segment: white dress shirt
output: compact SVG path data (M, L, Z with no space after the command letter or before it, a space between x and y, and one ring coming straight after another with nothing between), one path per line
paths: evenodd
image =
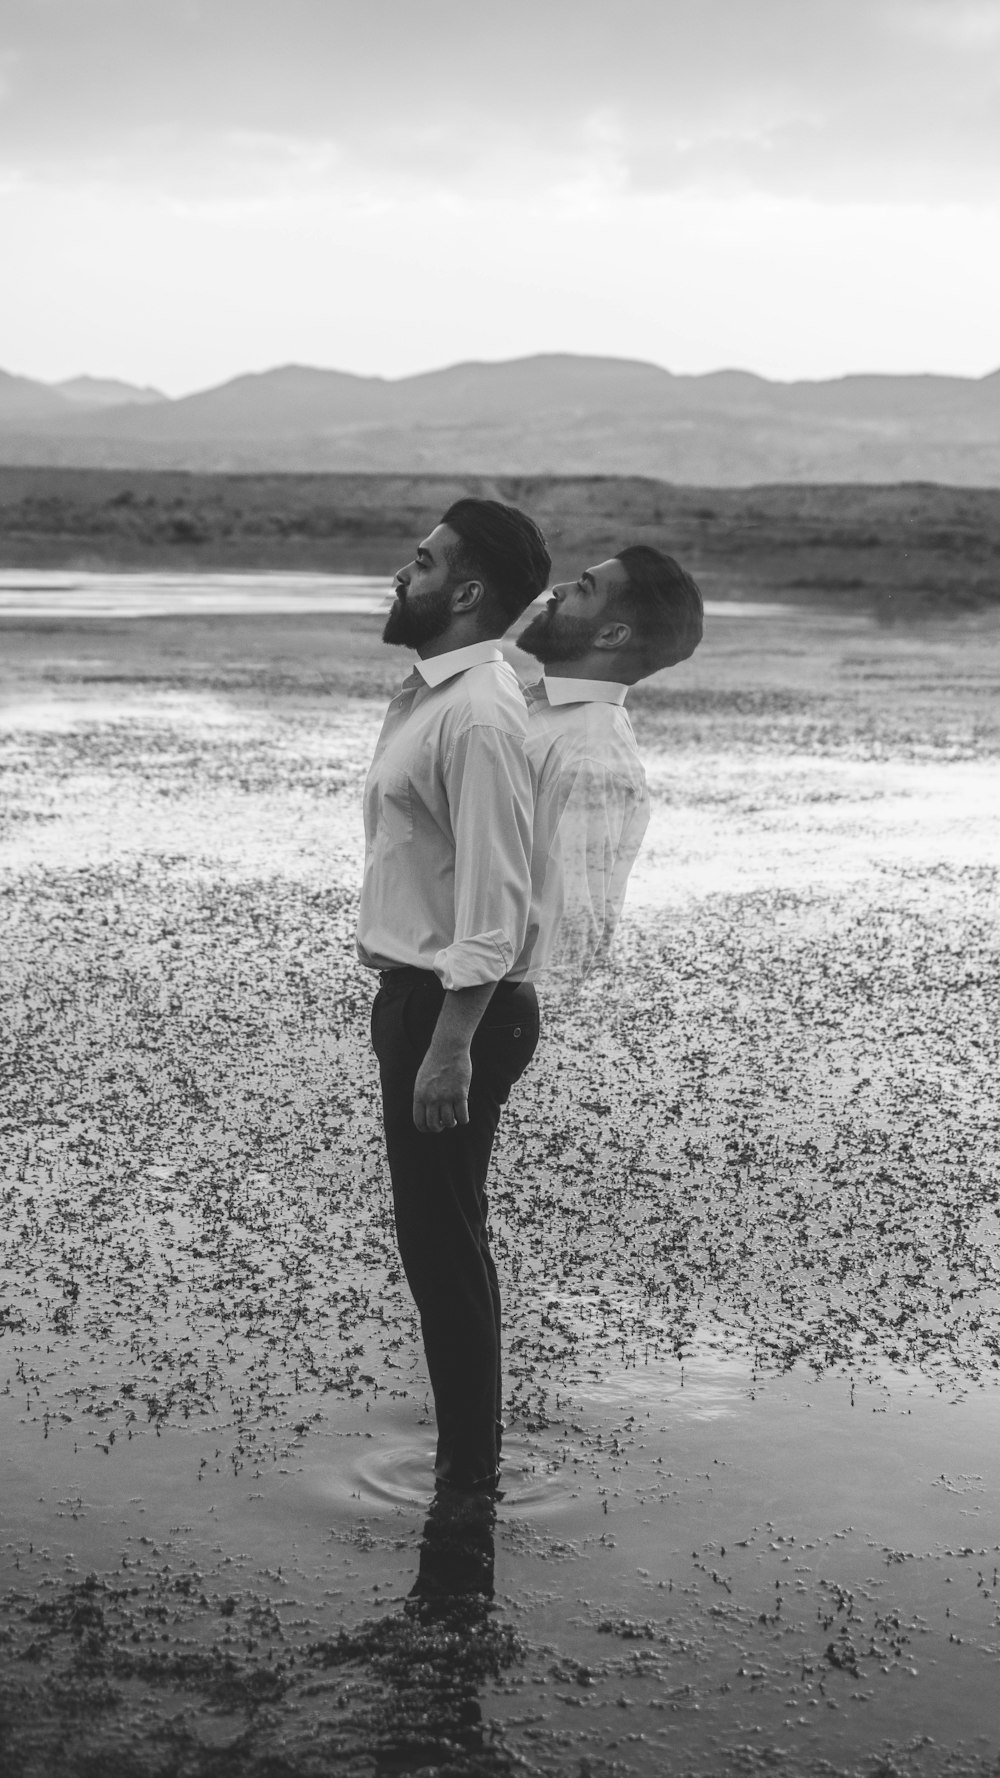
M519 681L495 644L483 641L417 663L388 708L363 794L366 849L356 948L362 965L377 970L408 965L435 972L447 991L499 980L509 973L524 944L530 902L531 780L524 748L527 714Z
M557 1000L569 998L594 967L607 963L629 876L649 821L649 799L644 771L624 703L627 685L549 675L524 690L529 710L526 744L534 791L532 897L526 941L513 973L534 980Z

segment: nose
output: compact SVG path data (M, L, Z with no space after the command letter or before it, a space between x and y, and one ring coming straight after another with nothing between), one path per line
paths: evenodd
M569 583L558 583L551 588L549 592L549 599L557 603L561 603L565 599L566 595L569 590Z
M394 585L403 588L404 590L408 588L414 563L410 562L403 568L396 571L393 577Z

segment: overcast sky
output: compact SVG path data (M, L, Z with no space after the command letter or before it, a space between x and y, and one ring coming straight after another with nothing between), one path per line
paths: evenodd
M0 0L0 367L52 380L87 370L183 391L290 360L393 376L465 359L562 350L647 358L680 372L736 365L782 378L878 369L986 374L1000 364L1000 0L397 0Z

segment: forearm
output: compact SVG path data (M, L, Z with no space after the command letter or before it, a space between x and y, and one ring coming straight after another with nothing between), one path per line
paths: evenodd
M446 991L429 1050L436 1056L445 1057L466 1054L497 985L494 980L470 987Z
M495 980L465 988L446 991L430 1045L416 1076L413 1103L413 1121L418 1130L436 1133L469 1123L468 1100L472 1077L471 1050L472 1040L496 986Z

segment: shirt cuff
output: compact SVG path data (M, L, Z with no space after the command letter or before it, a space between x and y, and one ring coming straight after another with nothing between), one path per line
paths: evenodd
M459 941L438 951L433 958L433 968L447 992L498 981L508 974L514 962L514 948L502 930L497 929Z

